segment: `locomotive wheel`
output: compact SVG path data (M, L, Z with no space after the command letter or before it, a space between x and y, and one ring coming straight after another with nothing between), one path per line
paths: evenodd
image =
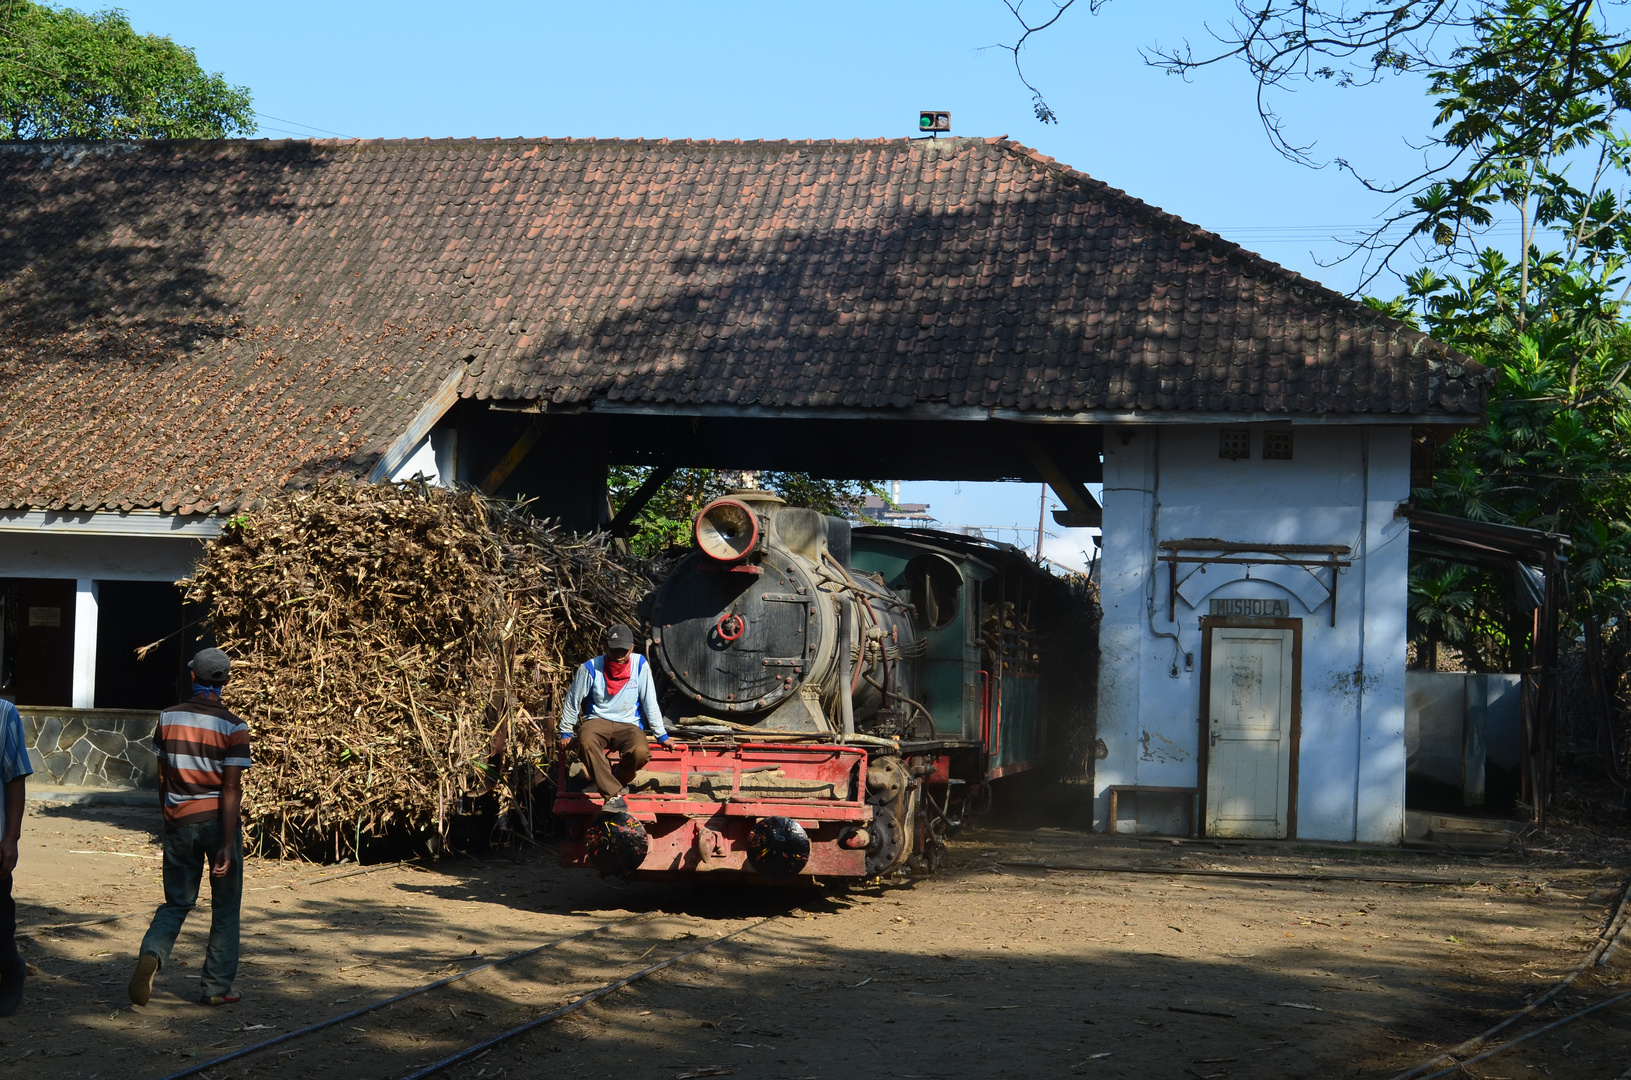
M875 877L891 869L900 859L904 843L903 830L893 811L887 807L875 806L873 819L869 826L870 838L866 851L865 869L868 877Z

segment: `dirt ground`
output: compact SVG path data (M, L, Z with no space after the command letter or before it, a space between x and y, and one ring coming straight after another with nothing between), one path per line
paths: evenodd
M131 1008L124 993L138 943L160 894L154 811L30 803L17 886L22 930L130 913L117 921L39 932L21 943L35 974L20 1013L0 1023L0 1074L10 1079L154 1078L520 949L635 915L643 917L209 1072L209 1077L394 1078L685 948L745 927L743 934L446 1073L454 1077L769 1078L1055 1076L1180 1078L1386 1076L1493 1023L1574 966L1595 940L1630 871L1556 851L1472 858L1308 846L1154 842L1053 830L965 829L942 875L900 886L825 891L620 882L557 868L547 850L386 868L342 878L346 869L252 861L247 865L242 1003L213 1011L193 1003L207 920L203 909L190 922L149 1007ZM1468 1070L1477 1077L1619 1078L1631 1063L1631 1002L1599 1013ZM1453 878L1456 886L1224 879L1170 874L1179 867ZM1538 1014L1553 1020L1631 983L1629 947ZM1051 870L1017 864L1141 866L1151 875Z

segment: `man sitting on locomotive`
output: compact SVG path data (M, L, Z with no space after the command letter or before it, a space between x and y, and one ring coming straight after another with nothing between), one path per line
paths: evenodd
M636 773L650 760L649 746L642 725L642 718L661 745L670 742L661 715L649 662L644 656L632 653L633 635L629 627L617 623L606 630L606 653L584 663L576 672L564 704L559 726L563 753L576 742L579 755L603 798L606 813L626 810L624 798ZM611 766L606 751L614 749L621 755L618 765Z

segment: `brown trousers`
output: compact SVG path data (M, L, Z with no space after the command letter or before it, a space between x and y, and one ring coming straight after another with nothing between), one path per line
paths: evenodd
M622 789L649 760L650 754L645 732L637 725L596 718L582 720L575 729L579 756L591 774L597 789L603 797L609 799ZM617 750L621 756L619 762L614 768L607 757L607 750Z

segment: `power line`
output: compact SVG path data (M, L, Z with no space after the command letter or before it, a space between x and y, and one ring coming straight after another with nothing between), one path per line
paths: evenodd
M358 137L336 132L300 122L293 121L263 113L258 110L254 110L256 116L281 123L291 125L297 128L301 128L341 138L353 139ZM270 130L286 130L288 129L274 128Z
M307 132L297 131L264 125L259 125L258 130L260 131L280 133L298 139L310 139L311 135Z
M1323 242L1356 243L1369 239L1376 231L1374 226L1345 226L1289 225L1285 226L1259 226L1219 227L1211 230L1224 239L1239 244L1265 244ZM1472 231L1470 235L1488 238L1518 238L1522 236L1522 226L1514 222L1498 224ZM1568 230L1532 226L1532 232L1562 233Z

